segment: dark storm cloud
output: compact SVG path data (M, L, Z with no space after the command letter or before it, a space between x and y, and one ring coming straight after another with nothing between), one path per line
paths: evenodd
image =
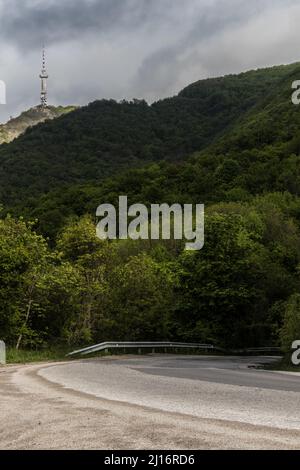
M152 0L45 0L41 1L31 0L2 0L2 6L0 38L15 43L20 47L36 47L42 40L48 44L63 40L69 40L88 31L93 31L104 34L108 31L112 32L117 29L131 28L146 20L156 3Z
M8 105L0 107L0 122L28 107L39 103L39 74L42 43L46 44L49 73L49 100L51 104L85 103L101 97L118 99L135 97L153 100L173 94L191 82L205 77L237 72L251 68L299 60L298 45L300 41L300 0L0 0L0 78L6 81L8 93Z
M194 51L195 47L205 46L211 38L218 37L227 32L234 34L237 28L245 26L252 20L268 11L273 10L281 6L287 6L297 4L297 0L253 0L249 1L241 0L213 0L210 2L206 2L205 8L199 10L195 23L182 39L168 47L162 48L145 58L138 71L136 79L136 85L141 93L152 90L154 95L160 90L164 92L170 90L177 81L178 77L178 70L189 67L192 63L198 61L199 69L201 64L213 74L223 70L227 70L224 60L228 63L229 67L234 65L226 53L222 57L222 44L220 44L219 55L212 57L210 61L205 53L198 54ZM253 37L253 46L257 48L257 38ZM237 52L240 48L237 36L237 41L235 46ZM153 80L152 70L157 71ZM234 55L235 51L231 50L231 55ZM210 70L209 61L213 66Z
M42 41L50 44L57 41L68 40L92 31L102 34L109 32L113 33L125 29L135 28L148 23L159 23L165 20L168 13L177 12L179 17L190 2L199 16L198 28L194 32L197 38L206 37L238 20L242 21L246 16L283 2L287 5L294 2L290 0L253 0L249 1L239 0L149 0L0 0L1 9L0 36L4 41L15 43L21 48L26 47L34 47Z

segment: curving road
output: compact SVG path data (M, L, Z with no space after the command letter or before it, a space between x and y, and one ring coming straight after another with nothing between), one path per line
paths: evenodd
M206 449L252 449L300 449L300 375L253 369L258 365L276 360L272 358L177 356L170 355L97 359L90 359L71 362L0 369L0 422L7 422L7 427L0 430L0 448L96 448L119 449L125 448Z

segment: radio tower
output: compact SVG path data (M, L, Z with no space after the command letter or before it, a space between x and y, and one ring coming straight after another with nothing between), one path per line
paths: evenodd
M46 68L46 63L45 48L43 45L42 58L42 68L40 76L41 82L41 105L43 108L47 107L47 82L48 76Z

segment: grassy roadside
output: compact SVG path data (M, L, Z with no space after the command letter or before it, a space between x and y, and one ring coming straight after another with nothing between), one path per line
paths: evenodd
M37 362L55 361L59 361L66 360L66 354L71 350L68 348L53 348L42 350L17 350L13 348L8 347L6 353L6 358L7 364L21 364Z
M47 349L37 350L16 350L15 348L7 347L6 356L7 364L22 364L39 362L71 360L74 358L67 358L66 356L74 347L72 348L64 346L58 346L54 347L51 347ZM277 371L300 372L300 366L295 366L291 364L290 356L279 359L278 362L271 364L264 364L261 368L266 370ZM107 354L103 351L86 356L86 358L93 358L111 356L121 356L125 353L119 350L114 350ZM136 355L138 351L126 351L126 356L131 354ZM201 353L200 356L205 356L206 354ZM73 359L80 359L78 356Z
M42 350L17 350L14 348L7 347L6 356L7 364L22 364L38 362L71 360L83 358L94 358L111 356L138 355L138 350L129 350L125 352L119 349L112 349L107 353L104 351L93 353L83 357L79 356L71 357L67 358L66 355L77 347L72 347L54 347ZM193 355L205 356L211 354L202 352L201 353L193 352ZM189 355L190 352L181 351L180 355ZM149 350L143 350L142 355L150 354ZM214 355L224 355L220 353L214 353ZM163 353L162 349L160 352ZM158 349L157 352L159 354Z

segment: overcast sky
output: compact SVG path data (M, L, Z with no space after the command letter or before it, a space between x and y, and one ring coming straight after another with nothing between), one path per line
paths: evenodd
M0 105L0 122L4 121L11 115L15 116L25 109L39 103L39 78L42 44L46 43L49 78L49 104L85 104L99 98L129 99L135 97L150 101L173 95L185 86L198 79L243 71L249 69L277 64L294 62L300 60L300 0L0 0L0 79L7 83L7 105Z

